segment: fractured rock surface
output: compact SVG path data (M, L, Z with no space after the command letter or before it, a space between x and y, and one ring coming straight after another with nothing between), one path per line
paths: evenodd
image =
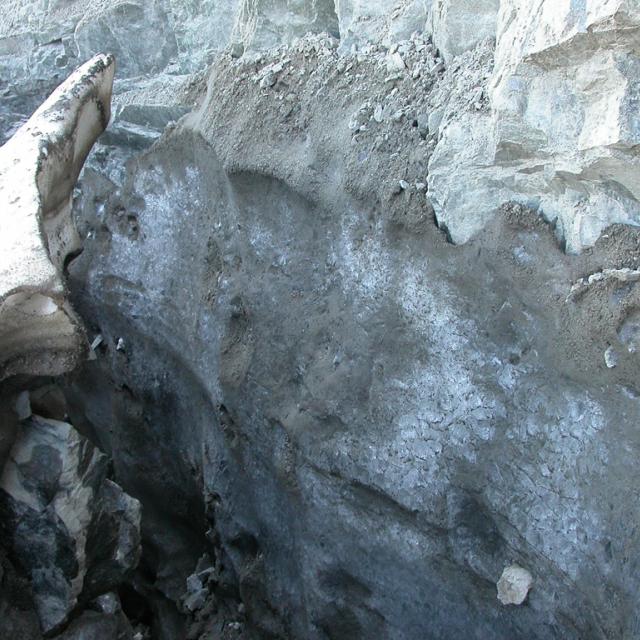
M0 18L0 66L4 97L0 109L7 114L3 135L38 104L63 75L93 53L110 49L120 61L112 143L145 147L157 139L165 126L195 106L191 84L223 50L252 55L268 47L292 43L309 31L339 36L343 54L375 44L390 48L407 42L414 31L430 36L449 68L465 73L466 61L456 59L489 39L495 44L496 61L473 87L487 107L470 112L456 99L438 107L448 113L429 166L428 194L440 223L448 228L454 242L465 243L481 230L505 201L514 200L533 208L557 225L557 232L572 253L592 245L609 223L638 223L640 214L637 180L637 125L635 113L639 17L635 0L591 0L581 3L558 3L551 0L380 0L363 2L359 0L245 0L226 3L187 3L182 0L120 1L54 3L35 11L28 0L12 0L12 10ZM157 34L157 41L144 35L150 32Z
M140 504L107 478L107 459L68 424L34 416L23 423L0 481L0 529L13 558L29 576L41 627L44 633L58 630L80 603L86 602L120 584L137 565L139 553Z

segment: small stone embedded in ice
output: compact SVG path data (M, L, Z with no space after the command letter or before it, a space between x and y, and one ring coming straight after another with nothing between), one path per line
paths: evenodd
M241 58L244 53L245 48L243 43L239 42L233 42L230 46L230 55L234 58Z
M30 401L30 396L28 391L22 391L17 397L15 404L15 410L18 416L18 420L25 420L31 417L32 413Z
M529 571L517 565L512 565L505 568L497 584L497 596L500 602L504 605L512 604L516 605L520 605L525 601L533 583L533 579Z
M125 343L123 338L119 338L117 342L116 349L118 351L124 351L125 349Z
M610 345L605 352L604 357L605 363L608 368L611 369L616 367L618 363L618 355L616 351Z

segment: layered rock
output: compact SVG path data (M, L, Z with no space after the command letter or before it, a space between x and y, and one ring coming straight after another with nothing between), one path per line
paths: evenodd
M501 0L433 0L427 27L433 36L435 43L443 55L447 63L451 63L455 57L473 48L485 39L496 38L498 12L500 8Z
M557 225L557 233L571 253L592 245L611 223L639 224L637 169L638 162L636 102L640 20L635 2L560 3L541 0L535 3L502 0L498 20L495 69L487 90L491 97L491 113L474 119L467 114L453 118L449 127L444 130L430 167L430 192L439 220L447 226L455 242L465 242L478 232L504 201L513 198L535 209ZM473 29L472 15L465 24Z

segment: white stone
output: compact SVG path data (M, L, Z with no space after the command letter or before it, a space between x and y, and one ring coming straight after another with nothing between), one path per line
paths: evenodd
M521 605L525 600L533 584L533 578L529 571L517 565L512 565L505 568L497 584L497 596L499 601L504 605Z
M398 52L390 54L387 58L387 70L391 73L405 70L406 66L402 57Z
M605 363L608 369L612 369L616 367L618 363L618 355L613 347L609 346L605 352L604 357Z

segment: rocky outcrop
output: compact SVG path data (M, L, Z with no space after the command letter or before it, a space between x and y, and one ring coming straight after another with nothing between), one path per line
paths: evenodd
M475 47L485 39L496 37L498 13L501 0L433 0L429 17L427 28L433 36L434 42L442 54L447 63L452 63L455 57Z
M455 242L465 242L477 233L505 200L514 199L534 208L556 225L558 235L571 253L592 245L610 223L639 224L637 171L638 159L636 111L639 16L636 3L623 0L561 5L551 1L524 2L504 0L500 4L494 72L489 82L491 113L475 118L463 113L442 130L441 137L430 166L430 193L439 220L447 226Z

